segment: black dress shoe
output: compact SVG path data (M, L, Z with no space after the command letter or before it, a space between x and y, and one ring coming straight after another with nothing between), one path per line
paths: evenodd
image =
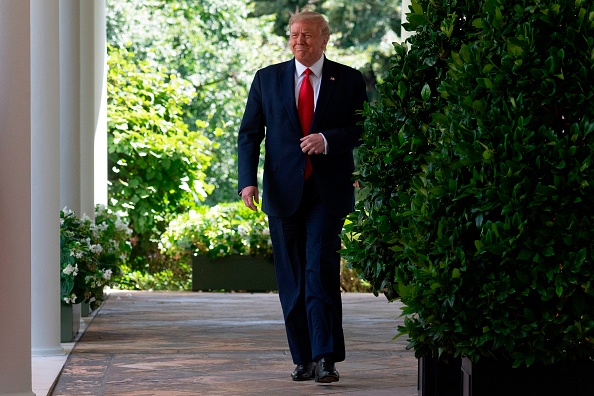
M339 374L336 369L334 362L326 358L321 358L317 363L315 373L315 381L322 383L330 383L339 381Z
M310 380L314 379L315 371L316 364L312 362L304 365L298 364L295 369L292 373L291 376L294 381L303 381Z

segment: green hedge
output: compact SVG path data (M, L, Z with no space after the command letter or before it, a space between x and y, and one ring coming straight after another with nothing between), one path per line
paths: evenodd
M405 45L395 45L393 65L380 89L382 100L366 109L364 144L360 149L358 178L362 184L361 199L343 235L346 258L372 283L375 292L404 301L406 320L399 333L407 335L418 357L429 354L442 356L495 357L519 366L594 357L594 263L594 170L591 166L594 140L594 4L584 1L555 1L486 0L474 2L440 1L413 1L406 27L417 32Z

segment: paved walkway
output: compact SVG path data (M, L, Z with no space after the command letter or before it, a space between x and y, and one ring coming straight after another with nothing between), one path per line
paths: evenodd
M118 291L111 293L70 354L51 395L99 395L138 396L161 395L174 396L197 395L319 395L412 396L417 394L417 362L412 351L405 351L406 339L392 340L401 321L399 303L388 303L385 298L361 293L343 293L344 327L348 358L337 365L341 377L340 382L321 386L312 381L300 382L291 381L290 374L294 367L288 351L278 296L273 294L177 292L130 292Z

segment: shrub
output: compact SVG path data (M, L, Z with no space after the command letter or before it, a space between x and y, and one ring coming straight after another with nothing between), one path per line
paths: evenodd
M135 250L150 250L150 240L157 239L166 226L165 219L204 200L213 187L205 182L205 169L209 166L212 144L202 133L207 123L197 120L193 128L186 124L184 108L197 93L188 81L158 69L147 61L142 61L126 50L109 47L108 103L109 171L109 197L111 205L118 210L127 212L136 236L141 239Z
M180 215L170 223L161 239L160 248L165 260L169 260L171 264L167 272L160 273L153 276L132 271L128 271L120 287L129 288L179 289L180 290L189 289L189 282L191 275L189 263L191 255L203 254L211 258L221 257L234 254L268 256L272 256L272 246L269 233L267 217L262 211L255 212L245 207L242 202L219 204L213 207L203 206L196 210ZM341 264L341 290L347 292L370 292L371 288L368 282L359 279L358 274L342 259ZM165 274L172 274L168 278Z
M61 300L67 304L72 304L84 302L89 303L92 309L96 309L103 300L103 290L112 280L112 276L119 274L119 268L123 263L131 249L128 239L132 231L119 214L115 214L104 206L98 204L95 209L95 220L91 220L86 214L81 219L72 211L65 208L60 212L60 230Z
M592 284L594 253L594 207L592 203L594 171L591 166L594 143L594 51L594 5L584 1L521 1L485 0L477 2L413 1L407 27L417 32L405 45L395 45L394 65L381 88L381 101L366 109L366 124L358 177L365 189L343 237L346 246L345 257L371 281L376 294L383 291L390 299L399 297L405 305L405 323L398 331L407 335L417 355L467 356L476 362L481 356L496 357L517 367L594 357L594 291Z
M195 210L191 210L176 217L168 226L161 238L160 248L164 254L182 257L203 254L211 258L221 257L234 254L247 255L260 255L267 256L272 254L272 247L268 227L267 216L261 211L254 211L244 206L243 202L236 202L232 203L223 203L212 207L202 206Z
M143 261L147 262L143 271L134 269L129 265L125 264L121 266L121 274L113 288L121 290L159 290L182 291L191 289L191 268L190 264L183 261L176 260L163 256L144 258Z

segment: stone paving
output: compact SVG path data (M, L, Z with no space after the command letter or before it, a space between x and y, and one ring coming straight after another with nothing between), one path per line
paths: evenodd
M398 324L402 322L399 303L388 303L384 297L365 293L343 293L343 320L347 351L346 361L336 364L341 377L339 382L326 385L317 384L313 381L295 382L289 378L294 365L288 352L278 294L271 293L139 292L117 291L111 293L69 356L51 395L122 395L139 396L160 395L175 396L198 395L318 395L417 396L417 362L412 351L407 351L405 337L393 340Z

